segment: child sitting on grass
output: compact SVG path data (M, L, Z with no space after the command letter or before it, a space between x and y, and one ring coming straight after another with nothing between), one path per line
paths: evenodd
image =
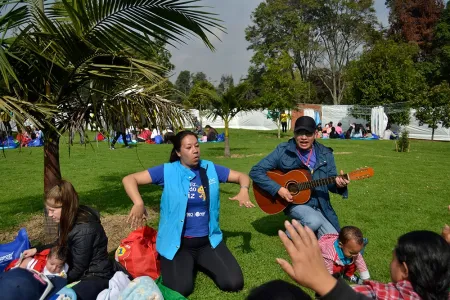
M363 235L359 228L352 226L347 226L342 228L339 234L325 234L318 241L325 264L328 271L336 278L342 277L354 283L360 284L365 280L369 279L370 275L365 262L360 252L361 252L364 246ZM359 277L355 275L355 271L358 271Z

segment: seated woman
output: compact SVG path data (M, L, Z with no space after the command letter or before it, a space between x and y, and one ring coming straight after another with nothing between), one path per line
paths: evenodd
M186 296L193 292L196 270L201 269L210 276L221 290L235 292L243 288L243 276L240 266L225 244L219 225L220 198L219 183L224 182L236 183L240 185L240 190L238 194L229 200L237 200L240 206L254 207L249 198L248 192L250 180L246 174L232 170L209 161L200 159L200 149L196 133L189 131L182 131L177 134L173 140L173 147L169 162L146 170L126 176L123 180L124 187L128 195L134 204L129 215L132 227L143 225L146 220L146 213L143 200L138 189L138 185L155 184L164 186L160 207L160 219L156 244L156 248L161 258L161 274L164 281L164 285Z
M95 299L102 290L108 288L109 282L113 275L113 271L112 264L108 258L107 246L108 240L100 220L98 212L87 206L79 205L78 195L71 183L62 179L59 184L55 186L46 193L45 198L45 206L49 216L56 222L59 223L59 237L56 243L61 247L68 247L69 253L67 279L69 283L79 281L73 288L79 299ZM46 245L46 246L34 248L24 251L24 257L30 257L46 248L50 248L54 245Z
M206 125L205 127L205 131L207 134L207 141L216 141L217 139L218 134L217 130L209 125Z
M331 140L332 139L335 139L340 138L340 135L336 132L335 127L331 127L331 131L329 136Z

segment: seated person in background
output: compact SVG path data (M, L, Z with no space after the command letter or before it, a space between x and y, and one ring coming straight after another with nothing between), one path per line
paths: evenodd
M355 124L350 124L350 126L346 132L345 135L345 139L351 139L351 136L354 130L355 126Z
M384 130L383 139L388 140L390 140L393 135L393 133L390 128L391 126L388 124L385 131Z
M156 128L158 127L152 127L152 130L150 138L151 139L153 140L156 136L161 135L160 131L158 131L160 130Z
M339 135L343 133L342 127L342 123L340 121L335 128L336 133Z
M202 143L203 142L207 142L207 137L206 132L203 132L203 134L201 138Z
M66 263L68 256L68 251L66 247L61 247L55 246L50 249L47 249L31 257L21 259L17 259L16 261L11 263L11 265L15 265L11 269L18 267L31 270L31 269L48 276L58 276L63 278L67 278L68 264Z
M144 128L137 137L137 141L140 142L145 142L146 140L150 140L152 133L149 129L150 128Z
M207 135L207 141L215 141L217 140L218 132L214 128L209 125L206 125L205 127L205 131Z
M342 277L354 283L362 284L363 280L368 280L370 277L367 267L361 253L360 253L364 246L363 235L359 228L352 226L347 226L342 228L339 234L326 234L321 237L318 242L324 259L325 265L331 275L337 278L341 278ZM355 271L359 271L359 277L355 275Z
M331 130L329 137L331 139L335 139L340 138L340 135L336 132L335 127L332 127Z
M364 137L364 129L362 125L363 124L356 124L354 128L354 129L351 134L351 138L360 138Z

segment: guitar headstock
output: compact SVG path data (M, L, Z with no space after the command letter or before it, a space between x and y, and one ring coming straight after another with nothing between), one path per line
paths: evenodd
M374 175L374 171L373 168L369 167L363 167L365 168L360 168L347 174L349 179L352 180L360 180L369 178L373 176Z

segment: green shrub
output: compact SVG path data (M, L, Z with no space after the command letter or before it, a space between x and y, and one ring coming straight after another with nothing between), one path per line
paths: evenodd
M401 132L400 138L396 141L396 151L399 152L409 152L410 146L409 136L409 132L405 129Z

